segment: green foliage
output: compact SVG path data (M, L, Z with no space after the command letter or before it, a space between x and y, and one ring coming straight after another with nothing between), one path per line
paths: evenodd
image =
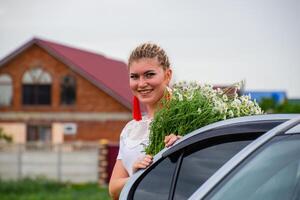
M3 140L7 142L12 142L12 137L8 135L5 133L4 132L2 128L0 128L0 141Z
M149 145L146 147L145 151L147 154L154 155L164 148L164 137L170 134L174 133L182 136L189 133L194 130L217 121L240 116L244 116L258 114L262 114L262 111L256 102L252 102L248 96L241 96L240 98L232 88L237 88L238 86L233 86L224 90L218 89L214 89L209 85L202 86L196 83L191 83L181 82L173 86L171 98L163 98L161 101L161 108L156 112L150 127ZM231 90L231 94L227 92Z
M56 181L53 181L42 178L32 179L27 178L17 181L6 181L0 180L0 200L20 200L18 199L26 200L45 200L43 199L52 200L72 200L74 199L79 200L83 200L87 199L92 200L100 199L102 200L106 200L110 199L108 193L107 188L100 188L96 183L82 184L61 183Z
M280 104L276 104L276 102L271 98L264 98L260 103L261 108L265 110L268 113L300 113L300 102L296 103L298 102L293 103L288 100L286 100L282 103Z
M150 144L146 149L146 153L154 155L164 148L164 137L172 133L176 133L179 135L183 135L207 124L220 120L220 116L215 112L213 112L213 108L200 94L196 94L194 99L193 97L187 104L187 101L172 100L168 102L169 101L164 100L162 104L165 109L161 109L156 113L153 121L150 128ZM203 112L198 112L197 110L199 107L206 108ZM190 124L187 127L186 124Z

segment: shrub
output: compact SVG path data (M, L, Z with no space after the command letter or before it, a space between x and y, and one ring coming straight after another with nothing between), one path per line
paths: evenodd
M261 108L265 110L268 113L300 113L300 103L295 102L295 103L290 102L290 100L286 100L282 103L280 104L276 104L276 102L271 98L264 98L260 103Z

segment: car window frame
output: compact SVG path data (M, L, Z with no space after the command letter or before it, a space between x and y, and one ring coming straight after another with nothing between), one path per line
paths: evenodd
M254 152L270 140L277 135L284 134L289 130L296 126L300 123L300 115L298 114L296 115L292 115L292 118L286 121L270 130L254 141L238 153L218 170L215 174L208 179L203 185L199 187L197 191L193 192L195 193L189 197L189 200L194 200L205 199L205 198L218 184L218 183L231 173L231 172Z
M219 136L217 136L205 139L193 144L193 145L188 146L182 150L181 159L181 163L177 163L177 165L180 165L179 169L177 172L175 180L176 182L171 184L175 185L175 186L171 192L169 193L173 195L168 197L170 198L168 199L173 199L175 196L177 183L178 183L179 174L181 170L181 166L184 158L187 156L202 150L215 146L223 144L226 144L234 142L249 141L245 146L241 147L239 151L249 144L256 138L263 134L264 133L257 133L253 134L252 132L248 133L243 133L231 135L231 134ZM216 171L220 168L221 168L221 164L218 169ZM196 147L201 143L199 147ZM232 157L235 155L233 153ZM229 159L225 162L226 163Z
M295 137L300 137L300 133L297 133L293 134L283 134L277 135L273 137L263 145L258 148L254 151L245 159L238 165L225 177L202 199L206 200L210 200L216 194L217 194L222 187L227 184L227 182L231 180L235 175L252 161L258 154L262 153L265 149L269 148L272 144L280 142L286 140L290 140L290 137L297 136Z
M149 167L135 182L132 186L128 194L127 200L128 199L133 199L136 190L141 181L143 181L145 176L147 176L150 171L152 170L164 160L171 156L176 156L173 154L177 154L178 158L173 175L169 189L169 192L168 199L173 199L175 194L175 191L179 173L180 171L183 158L187 150L188 152L192 145L193 146L201 144L202 145L195 149L197 150L193 150L193 153L212 146L233 142L244 141L249 141L249 144L250 143L264 133L265 132L260 132L258 133L254 131L256 129L252 129L253 132L241 133L228 134L209 137L203 140L201 140L197 142L191 143L193 144L177 151L162 157L159 161L155 162L155 164L150 166ZM229 131L233 129L232 128L237 132L238 132L238 128L237 130L236 127L227 127ZM217 130L220 131L225 130L223 129L221 130ZM217 131L215 130L210 130L213 131ZM232 157L234 156L233 154Z

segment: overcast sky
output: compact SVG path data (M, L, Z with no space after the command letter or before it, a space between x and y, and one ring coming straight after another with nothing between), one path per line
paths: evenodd
M202 83L219 84L230 84L242 80L246 80L246 90L271 91L286 91L289 98L300 98L300 0L177 0L118 0L0 0L0 59L34 37L38 37L103 54L126 62L130 51L141 42L150 41L158 43L167 51L172 64L176 80L196 80Z

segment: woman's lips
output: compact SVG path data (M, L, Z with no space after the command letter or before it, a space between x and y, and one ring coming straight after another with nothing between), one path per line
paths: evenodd
M143 90L138 90L138 94L139 93L142 95L146 95L152 92L154 90L152 89L145 89Z

